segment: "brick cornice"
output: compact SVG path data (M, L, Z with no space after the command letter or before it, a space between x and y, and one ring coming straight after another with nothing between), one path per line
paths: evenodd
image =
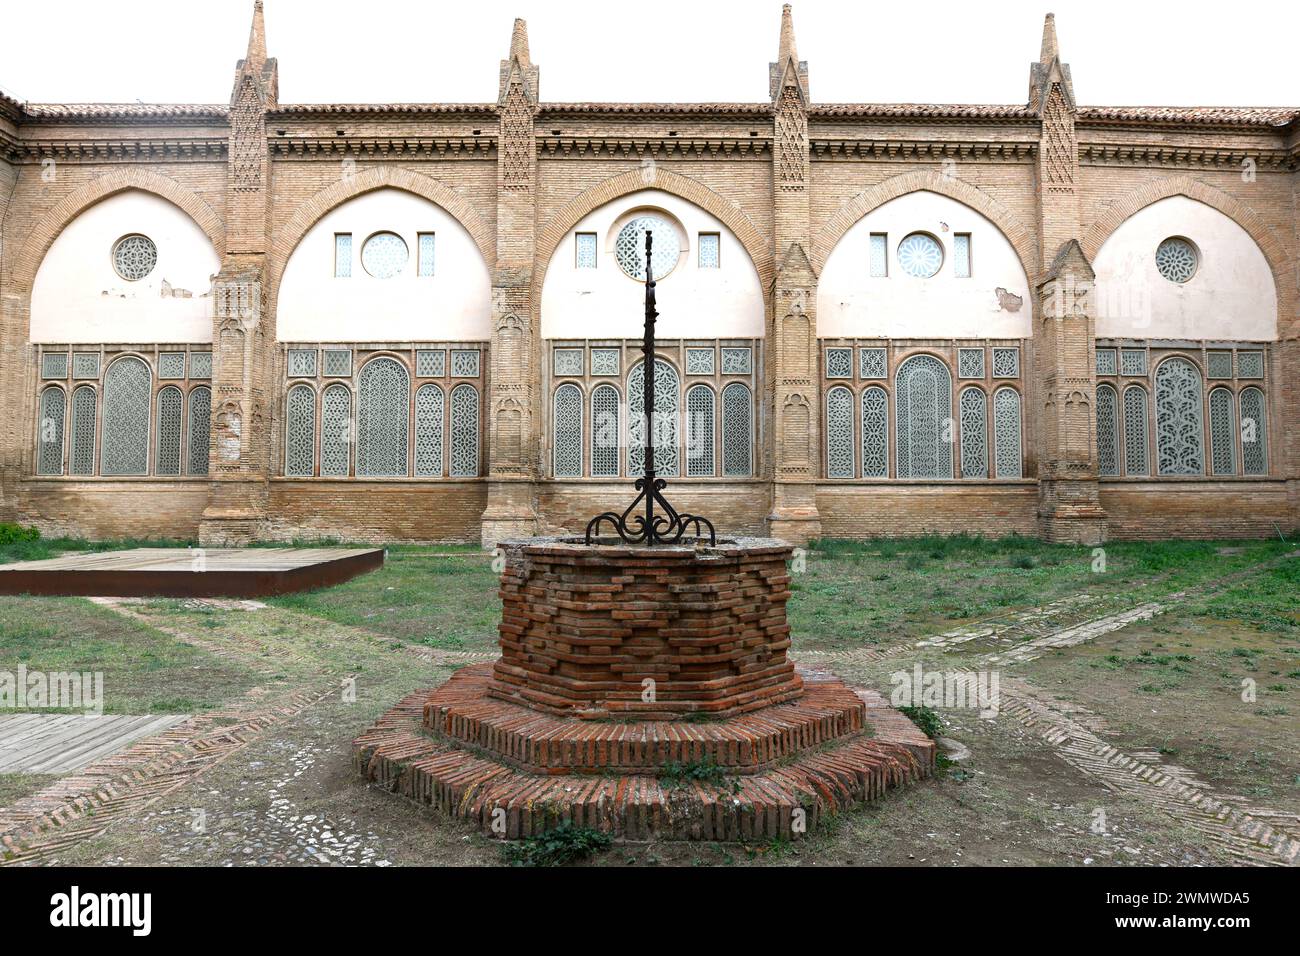
M935 162L948 158L997 162L1022 162L1032 160L1038 149L1038 140L1010 141L942 140L914 140L859 138L830 138L813 136L810 145L813 158L819 160L830 160L834 159Z
M613 135L595 135L591 136L538 136L538 158L579 158L606 159L610 158L705 159L770 158L771 138L745 137L668 137L664 136L644 137Z
M322 159L333 161L349 156L359 160L398 159L491 159L496 155L496 136L416 136L395 135L367 137L270 137L268 146L274 159Z
M1245 159L1251 159L1261 168L1279 171L1288 171L1296 168L1296 156L1284 149L1173 146L1162 144L1079 143L1079 160L1082 165L1103 166L1187 167L1239 168Z
M50 158L60 162L144 162L225 161L228 149L228 137L187 137L171 139L113 138L78 139L16 139L0 136L0 148L11 161L19 163L38 163Z

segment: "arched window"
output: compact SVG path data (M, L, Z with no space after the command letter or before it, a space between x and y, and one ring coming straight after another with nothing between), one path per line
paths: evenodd
M48 386L41 393L38 449L37 462L37 475L61 475L63 471L65 417L67 401L65 391L57 386Z
M931 355L916 355L903 362L896 373L896 446L897 474L899 478L949 478L953 477L951 401L951 378L948 367Z
M322 477L346 477L350 474L351 456L351 393L347 385L336 383L327 387L322 394L320 472Z
M582 476L583 452L583 397L581 389L576 384L566 383L555 390L553 402L553 453L552 460L553 474L557 477L578 477Z
M752 450L753 440L753 415L750 389L744 383L734 382L724 387L722 397L723 475L730 477L747 477L753 474Z
M1014 388L1004 387L995 392L993 403L993 422L995 478L1022 478L1022 428L1020 395Z
M677 371L664 360L655 359L655 407L653 411L653 435L655 446L654 468L658 476L674 476L679 474L680 466L678 419L680 403L680 386ZM629 416L629 434L628 467L630 473L636 475L644 470L645 409L644 404L644 362L640 362L630 370L627 381Z
M1264 393L1258 388L1252 386L1242 390L1239 397L1239 407L1241 422L1243 471L1247 475L1266 475L1268 471L1267 448L1267 435Z
M1211 390L1209 395L1210 433L1210 458L1213 475L1234 475L1236 471L1236 462L1235 433L1237 426L1233 395L1230 389L1222 386Z
M592 391L591 404L591 474L596 477L616 477L619 473L619 393L613 385L604 384L597 387Z
M191 389L189 395L188 438L188 458L187 467L189 475L206 476L209 472L211 400L211 389L207 386L199 386Z
M1186 358L1174 357L1161 362L1155 377L1155 397L1158 475L1203 475L1203 424L1201 376L1196 366Z
M1148 406L1146 390L1137 384L1126 387L1124 394L1124 415L1123 422L1125 474L1132 476L1144 476L1149 474Z
M687 475L692 476L713 476L715 472L715 398L713 390L706 385L697 384L687 390L687 429L686 436L687 458Z
M408 475L408 452L410 388L408 371L399 361L389 357L371 359L361 370L358 379L357 449L356 470L358 476L373 477L398 477Z
M416 394L415 474L419 477L441 477L444 473L444 438L445 396L443 390L438 385L430 383L421 387Z
M868 478L888 478L888 398L884 387L872 386L862 392L862 475Z
M87 385L76 387L73 393L72 401L69 470L72 475L93 475L95 459L95 440L97 396L94 387Z
M107 476L145 475L148 471L149 453L151 390L151 373L147 364L138 357L128 356L114 361L105 372L101 445L101 474Z
M1106 384L1097 386L1096 395L1096 434L1099 474L1103 476L1116 476L1120 475L1118 451L1118 400L1114 388Z
M855 478L854 431L854 400L850 389L840 386L828 389L826 401L826 420L827 474L829 478Z
M293 477L309 477L314 474L315 452L315 394L312 388L306 385L296 385L289 390L286 403L285 475Z
M460 384L453 390L451 398L451 477L477 477L479 473L479 395L477 390L469 384Z
M959 398L959 411L961 446L961 472L963 479L988 478L987 453L987 410L984 392L976 387L967 387L961 391Z
M180 389L174 386L167 386L159 391L157 395L155 475L164 476L178 476L181 472L183 405L183 394Z

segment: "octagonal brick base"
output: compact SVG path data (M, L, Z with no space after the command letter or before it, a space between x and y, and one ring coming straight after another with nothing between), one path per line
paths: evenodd
M795 811L801 809L809 832L825 814L838 812L933 773L935 744L874 691L852 688L824 672L800 671L805 692L798 700L746 714L713 720L604 722L546 714L491 696L492 663L462 668L442 687L410 694L354 742L354 765L371 782L506 838L522 838L542 833L565 821L602 830L618 839L743 841L798 837ZM668 764L717 763L726 779L714 782L669 780L658 775ZM504 823L504 834L492 827L494 816Z

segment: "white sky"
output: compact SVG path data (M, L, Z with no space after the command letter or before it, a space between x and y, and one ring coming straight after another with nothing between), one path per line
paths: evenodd
M1084 105L1300 105L1295 48L1300 9L1296 0L1150 2L1146 0L795 0L794 15L800 57L809 61L814 101L1020 103L1026 99L1028 63L1037 58L1044 12L1055 10L1063 58L1072 65L1077 98ZM761 101L767 98L767 63L776 56L781 0L422 0L265 0L269 52L280 61L281 102L482 102L496 99L498 62L507 52L513 17L528 19L533 60L541 67L542 99L550 101ZM253 0L49 0L43 3L4 0L0 86L22 101L226 102L236 62L245 48Z

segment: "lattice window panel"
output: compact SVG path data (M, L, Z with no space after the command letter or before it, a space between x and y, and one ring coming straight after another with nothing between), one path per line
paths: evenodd
M338 278L350 278L352 262L352 234L335 234L335 254L334 275Z
M356 472L359 477L399 477L408 475L408 450L410 383L405 367L394 358L380 357L368 361L358 375Z
M209 379L213 376L212 352L192 352L190 358L190 378L195 379Z
M1237 372L1239 378L1250 379L1262 379L1264 375L1264 353L1260 351L1237 351Z
M74 379L95 379L99 377L100 363L100 353L74 353L72 360Z
M986 478L988 474L987 457L987 410L984 392L977 388L969 387L961 391L959 398L959 416L961 433L961 477L971 479Z
M1120 373L1125 376L1143 376L1147 374L1147 355L1145 349L1122 349L1120 353Z
M1171 358L1163 362L1156 371L1155 394L1157 450L1157 470L1159 475L1199 475L1204 473L1203 452L1203 415L1200 371L1189 361L1181 358Z
M716 233L700 233L698 238L699 242L698 249L698 267L704 269L720 269L720 236Z
M1267 474L1267 435L1264 393L1258 388L1250 387L1242 390L1239 397L1239 407L1241 422L1243 472L1247 475L1256 476Z
M451 373L453 377L478 377L480 373L480 363L481 353L478 349L468 350L452 349L451 354Z
M1022 474L1022 430L1021 401L1019 393L1011 388L1002 388L995 393L993 403L993 423L995 478L1020 478Z
M825 353L825 372L827 378L852 378L853 373L852 366L852 348L826 348Z
M404 239L395 233L381 232L367 238L361 249L361 262L367 273L378 279L391 279L400 274L405 268L409 260L409 249Z
M479 394L472 385L462 384L453 389L451 400L451 477L476 477L479 473Z
M320 473L321 477L348 477L350 473L352 426L351 392L348 386L334 383L323 391L321 404Z
M325 349L323 353L323 373L326 377L345 378L352 377L352 351L348 349Z
M1120 475L1119 454L1118 400L1115 390L1107 385L1099 385L1096 390L1097 444L1099 474L1103 476L1116 476Z
M315 393L309 386L299 385L289 389L286 401L286 424L285 475L293 477L310 477L314 474L315 454Z
M204 476L209 474L210 447L211 389L205 386L200 386L192 389L189 394L188 435L188 449L187 470L190 475Z
M866 478L888 478L888 398L885 389L873 385L862 392L862 475Z
M883 348L872 348L859 348L859 376L864 379L886 379L888 375L887 349Z
M1212 351L1207 353L1207 377L1211 379L1231 379L1233 375L1233 353L1228 351Z
M592 436L591 459L591 474L596 477L616 477L619 473L619 395L617 389L610 385L600 385L593 390L591 400L591 432Z
M686 437L687 459L687 475L693 477L712 477L715 473L715 398L713 390L705 385L696 385L687 390L687 428Z
M1125 474L1132 476L1144 476L1149 474L1148 447L1148 404L1146 390L1139 386L1129 386L1124 393L1124 448Z
M951 379L947 366L932 355L916 355L901 364L896 377L896 442L897 477L902 478L953 478L952 446L953 432L951 392Z
M749 375L752 371L752 349L745 347L723 347L722 352L722 371L723 375L738 374Z
M996 378L1014 378L1019 376L1020 349L1016 347L993 347L992 367L993 375Z
M37 475L61 475L63 471L64 436L67 398L63 389L56 386L48 386L41 392L37 469Z
M577 348L558 348L553 351L553 374L557 376L582 376L584 372L584 350Z
M442 349L435 350L418 350L416 354L416 373L418 377L427 378L440 378L446 376L446 351Z
M653 410L653 432L655 447L654 467L657 474L664 477L678 475L680 470L680 445L678 422L680 403L680 382L676 370L663 360L655 359L655 406ZM644 472L644 452L646 417L644 394L644 362L640 362L629 373L627 383L629 430L628 467L631 476Z
M161 476L176 476L181 474L183 405L183 394L180 389L174 386L169 386L160 390L157 395L155 473Z
M983 379L985 375L985 350L981 348L958 348L958 377L964 379Z
M888 273L887 234L877 233L870 235L869 256L869 263L870 277L887 277Z
M288 354L287 364L289 377L315 377L317 373L317 364L318 354L316 349L290 349Z
M615 348L592 348L591 353L591 375L596 376L616 376L620 374L620 350Z
M68 374L68 353L47 352L42 354L41 374L43 379L66 379Z
M119 276L128 281L137 281L148 276L156 266L158 255L155 243L144 235L132 235L122 238L113 248L113 265Z
M168 380L183 379L185 375L185 353L161 353L158 358L158 378Z
M95 434L97 414L97 397L95 389L90 386L81 386L74 390L72 400L69 464L69 473L75 475L93 475L95 464Z
M415 474L419 477L441 477L444 472L444 442L445 396L443 390L437 385L431 383L423 386L416 393L416 404Z
M1235 435L1237 427L1237 420L1232 392L1227 388L1222 387L1211 390L1209 397L1209 415L1210 459L1212 475L1232 475L1236 473L1236 464Z
M715 352L713 348L686 348L686 370L688 375L712 375L715 371Z
M937 274L943 262L943 250L938 241L925 233L913 233L902 240L897 251L897 259L900 268L908 275L919 278L928 278Z
M114 361L105 372L101 445L101 474L107 476L147 475L149 462L151 396L151 373L147 364L139 358L129 356Z
M598 260L597 239L595 233L576 233L575 238L575 267L582 269L596 269Z
M642 216L631 220L621 228L615 241L615 256L621 268L631 277L638 280L645 280L645 233L653 232L652 264L655 279L665 276L675 268L680 256L680 239L675 229L659 216Z
M723 474L728 477L749 477L752 473L752 430L753 426L752 399L749 387L740 383L731 383L723 389L722 400Z
M829 478L855 478L854 443L854 401L852 392L840 385L828 390L826 401L826 418L827 474Z
M1186 240L1176 237L1172 237L1161 242L1157 249L1155 259L1158 270L1163 277L1172 282L1184 283L1190 280L1197 270L1199 257L1195 248Z
M418 238L418 257L417 276L422 277L433 277L435 273L435 233L419 233Z
M583 456L583 438L582 419L584 402L581 388L570 383L561 385L554 393L553 406L553 472L556 477L578 477L582 476Z
M1096 374L1111 376L1118 374L1117 353L1115 349L1109 348L1096 348Z
M954 234L954 275L958 278L971 278L971 238L969 234Z

